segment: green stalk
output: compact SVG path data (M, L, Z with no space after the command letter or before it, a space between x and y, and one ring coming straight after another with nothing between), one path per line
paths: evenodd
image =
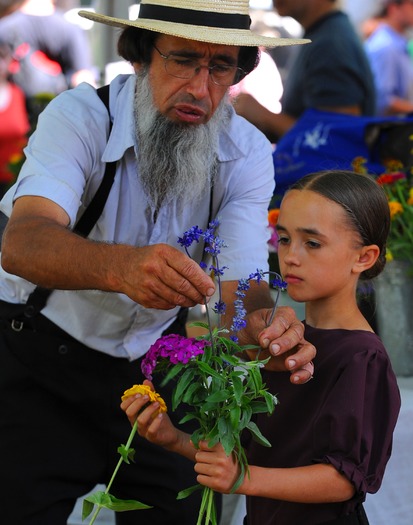
M111 478L105 490L105 494L108 494L116 476L119 469L121 465L124 461L122 454L115 468ZM133 438L137 430L137 419L133 426L127 442L125 446L125 451L129 451ZM88 525L93 525L102 507L98 505Z

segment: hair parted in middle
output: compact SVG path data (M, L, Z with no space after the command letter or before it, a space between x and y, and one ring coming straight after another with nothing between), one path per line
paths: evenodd
M365 280L374 278L382 272L386 263L386 245L390 227L390 213L387 198L383 189L372 176L344 170L329 170L308 174L290 186L289 190L307 190L315 192L341 206L344 210L348 219L348 223L352 230L358 233L364 246L375 244L380 248L380 254L375 265L361 274L359 278Z

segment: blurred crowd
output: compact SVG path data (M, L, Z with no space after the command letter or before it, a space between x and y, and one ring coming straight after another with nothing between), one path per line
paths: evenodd
M413 3L409 0L371 0L360 4L352 0L276 0L264 2L252 2L252 27L259 32L286 37L306 36L312 40L311 46L277 48L261 51L261 60L257 68L230 91L236 111L256 125L275 145L286 132L290 130L307 109L312 108L353 115L392 115L409 114L413 109L413 47L411 38L413 25ZM78 4L73 0L0 0L0 196L14 178L16 170L12 167L17 161L27 138L35 126L39 114L50 99L62 91L85 81L97 86L109 82L116 74L133 71L130 64L108 58L106 66L97 65L93 24L88 31L76 23L76 17L67 17L68 12L85 6L85 1ZM86 7L93 9L96 2L91 0Z

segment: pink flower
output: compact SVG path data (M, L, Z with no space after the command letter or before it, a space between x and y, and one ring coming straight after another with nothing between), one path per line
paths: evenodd
M186 364L194 357L204 352L204 348L209 342L205 340L198 340L194 338L189 338L175 334L171 334L159 338L149 349L142 362L141 366L142 372L147 379L151 380L153 372L161 359L169 360L170 364L177 364L179 363Z

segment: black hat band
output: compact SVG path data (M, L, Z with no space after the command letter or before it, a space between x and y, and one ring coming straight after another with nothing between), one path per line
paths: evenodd
M141 4L139 12L139 19L149 19L162 20L168 22L187 24L200 26L221 28L228 29L233 29L248 30L250 26L251 22L249 15L217 13L178 8L149 4Z

